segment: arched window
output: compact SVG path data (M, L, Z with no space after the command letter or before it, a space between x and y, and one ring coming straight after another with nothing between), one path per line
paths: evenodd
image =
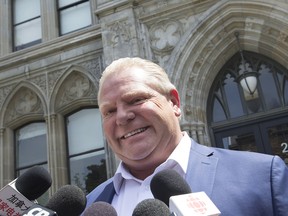
M253 95L246 92L237 81L238 74L243 68L240 54L236 54L223 66L215 80L210 91L207 106L207 117L213 145L224 148L237 150L252 151L270 154L275 154L281 156L288 164L288 70L273 60L260 54L249 52L244 52L246 62L245 66L251 71L255 71L258 73L257 80L257 88Z
M19 175L29 168L36 165L43 165L47 170L47 153L46 122L35 122L24 126L20 128L15 131L16 139L16 170ZM31 156L31 151L33 148L33 156Z
M104 145L104 135L103 137L101 118L100 114L99 109L95 108L91 108L89 109L83 109L68 116L67 115L66 121L68 144L69 167L70 173L70 180L71 184L77 185L81 188L87 193L94 189L98 185L107 179L106 164L105 152Z
M266 57L256 54L248 52L244 52L245 56L248 60L248 64L253 70L258 72L258 82L257 89L253 96L247 95L240 85L236 81L239 71L243 67L241 61L239 54L234 55L228 63L223 67L218 76L215 83L209 104L212 104L212 113L209 119L210 122L215 122L226 121L243 116L257 113L270 111L270 110L282 108L288 105L288 81L287 70Z
M47 157L47 131L45 122L33 122L15 130L16 156L15 155L16 163L16 175L19 176L32 167L36 165L42 166L48 170ZM47 203L49 196L49 192L47 191L40 197L36 200L41 204Z

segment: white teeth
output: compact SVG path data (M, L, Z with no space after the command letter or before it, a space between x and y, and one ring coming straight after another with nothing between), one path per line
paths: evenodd
M142 128L135 130L131 132L130 132L121 138L124 138L125 139L138 133L140 133L146 130L148 128Z

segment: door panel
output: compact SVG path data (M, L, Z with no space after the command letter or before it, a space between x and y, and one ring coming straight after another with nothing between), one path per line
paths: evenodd
M235 135L224 137L222 137L222 141L225 149L235 150L248 151L257 152L256 142L255 141L255 137L253 133L246 133L248 134Z
M248 151L259 152L264 153L264 149L262 140L261 139L259 127L256 125L250 125L252 126L248 126L238 127L233 129L229 129L224 131L214 133L215 136L216 146L222 148L234 150Z
M278 118L280 119L275 119L271 121L260 124L260 128L263 139L264 145L266 146L268 154L275 154L279 156L288 164L288 118Z
M217 147L234 150L248 151L257 152L274 155L279 155L288 165L288 117L284 117L266 121L260 122L249 125L239 127L235 128L227 128L220 131L214 132L215 141Z

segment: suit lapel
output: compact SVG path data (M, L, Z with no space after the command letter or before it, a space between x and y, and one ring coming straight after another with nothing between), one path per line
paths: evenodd
M192 139L192 143L190 152L188 168L187 169L186 180L189 184L191 188L192 192L198 192L203 191L209 196L211 196L214 184L215 177L217 164L218 162L218 158L214 157L213 154L213 150L210 149L205 146L198 144L194 141Z
M102 192L96 199L94 202L101 201L103 201L111 204L113 199L114 194L115 196L115 191L114 186L112 181L111 183L110 183L106 186Z

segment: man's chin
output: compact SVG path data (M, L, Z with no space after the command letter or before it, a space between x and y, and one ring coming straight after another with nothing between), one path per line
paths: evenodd
M122 161L134 161L139 163L139 162L149 159L149 157L151 154L151 152L146 152L144 155L143 152L139 152L139 153L130 154L125 157L122 157Z

